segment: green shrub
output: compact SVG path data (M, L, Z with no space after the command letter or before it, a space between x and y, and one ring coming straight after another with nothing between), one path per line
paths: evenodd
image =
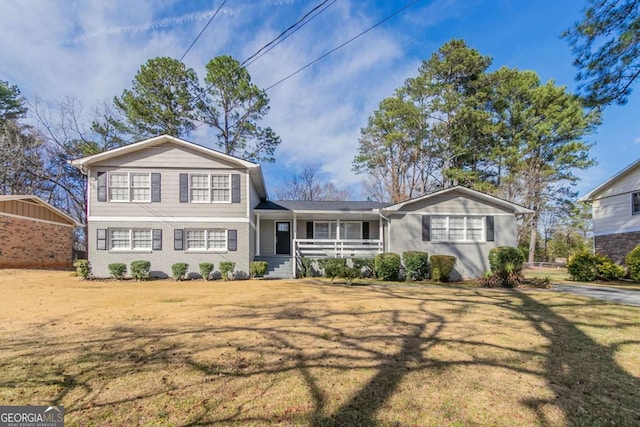
M92 277L92 269L91 265L89 261L84 259L77 259L73 264L74 267L76 267L76 274L86 280L90 280Z
M137 261L132 261L130 265L131 277L136 280L147 280L150 276L150 261L139 260Z
M233 272L235 268L235 262L227 261L223 261L222 263L221 261L219 266L223 281L224 280L225 281L229 280L229 278L233 278L231 275Z
M596 255L597 267L597 275L599 279L608 280L617 280L625 276L626 272L625 268L613 262L608 256L600 255Z
M345 280L346 285L351 285L354 280L361 277L361 269L353 267L344 266L339 268L338 276Z
M314 261L313 259L305 257L302 257L301 261L302 263L302 269L301 273L303 277L314 277L313 263Z
M402 253L402 256L406 272L406 276L407 280L423 280L429 278L429 257L427 252L413 251L407 251Z
M199 269L201 277L206 281L209 280L211 274L214 268L214 264L209 262L203 262L199 264Z
M532 287L537 288L546 289L550 289L552 288L551 281L551 277L547 276L543 278L541 277L533 277L531 278L526 280L526 284Z
M489 262L491 270L503 287L514 288L523 283L524 279L522 271L524 260L524 255L518 248L506 246L492 248L489 253Z
M375 268L374 270L377 278L381 280L390 281L398 281L400 272L401 260L400 255L393 253L380 253L375 256L374 263Z
M361 273L361 278L368 278L374 275L374 258L352 258L351 261L353 267L359 269Z
M172 276L175 280L180 281L185 279L189 265L190 264L184 263L176 263L171 266L172 272Z
M268 268L268 263L265 261L254 261L250 263L249 273L251 278L259 277L263 277L267 272L269 267Z
M638 245L625 257L625 262L629 270L629 277L636 282L640 282L640 245Z
M324 277L331 279L331 283L333 283L334 279L340 275L340 269L346 266L346 259L342 258L326 258L318 260L318 263L323 272Z
M115 279L120 280L124 279L125 276L127 272L127 265L123 263L113 263L108 265L108 269L110 273L110 276Z
M448 281L456 263L456 257L448 255L432 255L430 258L431 269L431 273L432 279L441 282L446 282Z

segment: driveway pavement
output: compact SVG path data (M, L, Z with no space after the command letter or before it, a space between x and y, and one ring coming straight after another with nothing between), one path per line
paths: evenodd
M601 287L559 284L554 284L553 287L555 291L571 293L583 296L629 305L640 306L640 290L632 289L624 289L605 287Z

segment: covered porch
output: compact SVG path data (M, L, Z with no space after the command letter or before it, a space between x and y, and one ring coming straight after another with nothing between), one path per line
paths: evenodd
M380 204L373 202L298 202L263 202L255 209L256 239L256 259L271 259L274 264L284 257L291 258L291 274L296 277L301 258L371 258L384 251L383 238L382 240L384 223L381 219L377 209Z

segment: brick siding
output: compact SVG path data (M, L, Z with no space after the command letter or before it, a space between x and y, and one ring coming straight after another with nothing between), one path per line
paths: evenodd
M66 226L32 220L0 215L0 268L67 268L72 267L73 228Z
M595 236L594 240L596 253L609 256L614 261L618 263L624 263L625 256L640 243L640 232L630 232L628 233L622 233L598 236Z

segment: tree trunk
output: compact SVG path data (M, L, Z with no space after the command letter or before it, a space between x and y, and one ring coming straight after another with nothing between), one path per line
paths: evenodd
M528 263L532 265L535 260L535 252L537 235L538 213L536 209L532 217L531 224L531 234L530 239L528 259Z

